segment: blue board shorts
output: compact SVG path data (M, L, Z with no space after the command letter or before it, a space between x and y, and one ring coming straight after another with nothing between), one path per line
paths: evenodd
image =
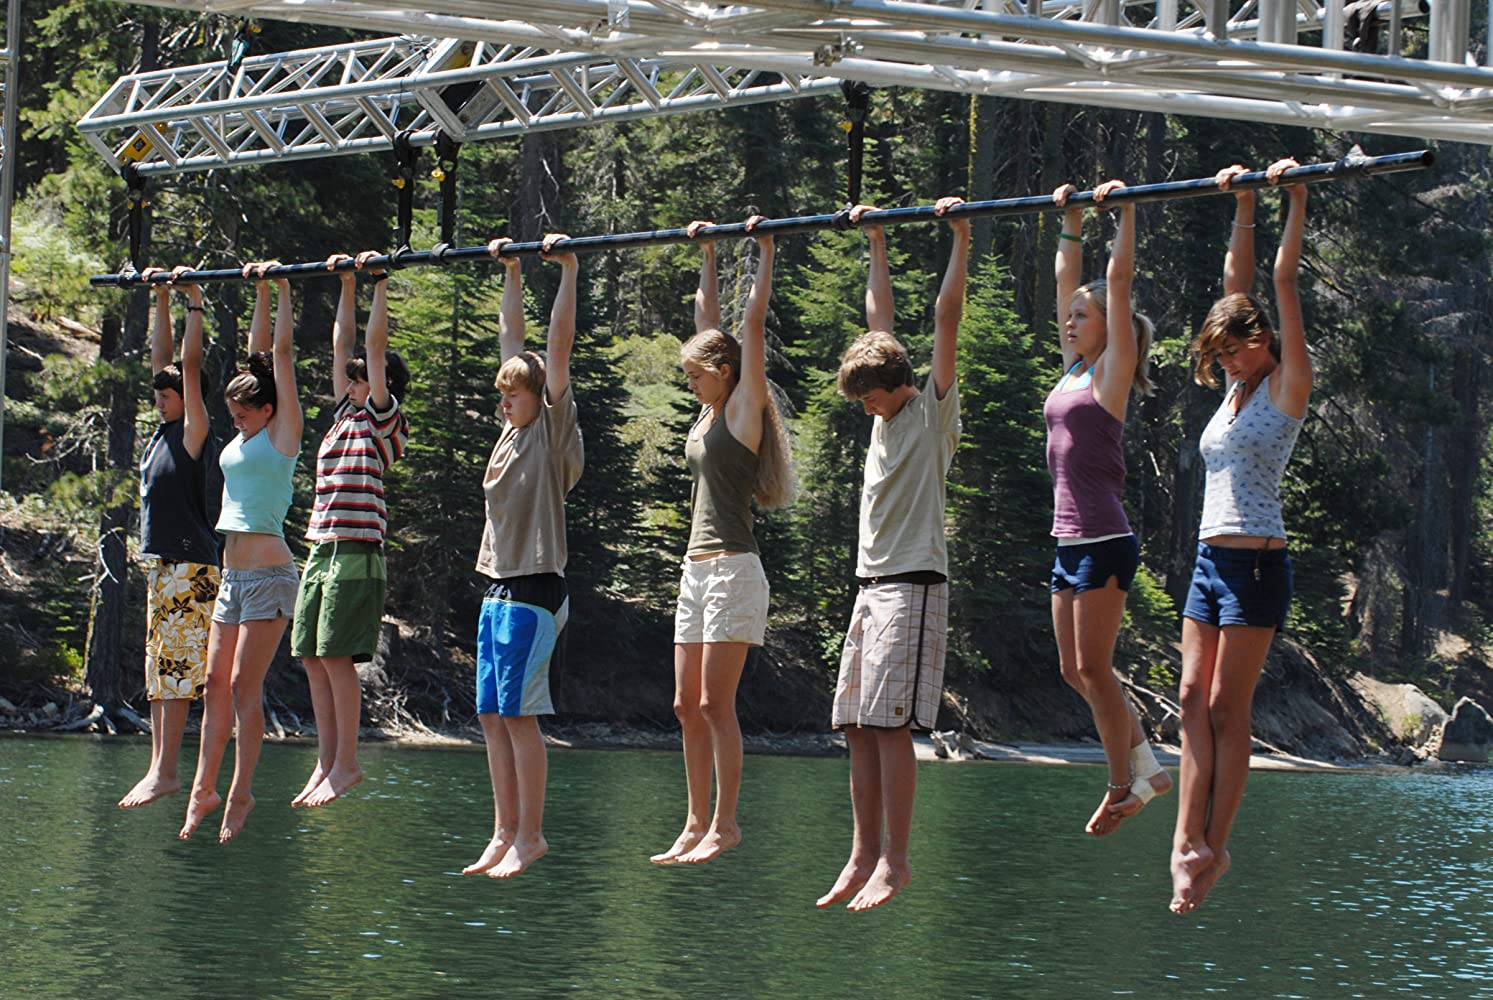
M479 617L476 689L477 713L512 717L555 714L550 687L551 666L560 648L570 605L562 578L552 573L493 583L483 600Z
M1140 559L1140 547L1135 534L1100 541L1058 546L1051 576L1050 587L1052 594L1072 587L1076 595L1091 590L1106 588L1110 578L1116 578L1119 590L1128 592L1138 570Z
M1282 630L1285 625L1293 588L1292 564L1285 548L1269 549L1214 546L1200 542L1191 584L1182 616L1218 627L1242 625Z

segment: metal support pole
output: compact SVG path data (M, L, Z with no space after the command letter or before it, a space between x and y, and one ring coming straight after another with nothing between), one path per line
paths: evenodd
M851 223L847 209L831 214L764 220L753 231L780 237L829 229L846 229L920 222L940 222L952 217L1002 217L1063 210L1048 194L961 204L938 216L932 204L867 212L858 223ZM1299 166L1283 173L1280 184L1311 183L1428 168L1435 160L1430 150L1377 156L1351 156L1335 161ZM684 228L570 238L555 244L553 251L579 253L694 242ZM1128 187L1109 195L1105 206L1200 197L1225 193L1211 177ZM400 252L396 263L389 254L373 258L366 266L376 268L421 266L442 263L491 261L485 244L446 250L439 261L431 251ZM332 276L335 272L354 270L353 260L345 260L329 271L323 260L268 268L265 277L290 279ZM179 280L188 284L247 280L238 269L187 271ZM131 288L142 280L137 272L92 275L91 285ZM1228 191L1261 189L1271 186L1264 170L1235 176ZM750 237L743 222L701 228L699 238ZM506 257L539 255L543 249L540 241L507 244L501 254ZM1067 208L1093 205L1093 191L1082 191L1068 197ZM151 277L151 283L164 283L171 275L162 272Z
M3 144L0 148L0 488L3 488L4 389L6 377L6 356L8 348L8 310L10 295L10 271L12 252L11 226L18 130L18 106L21 39L20 34L20 0L7 0L4 49L0 51L0 64L3 68L4 103L3 120L0 125L3 130Z

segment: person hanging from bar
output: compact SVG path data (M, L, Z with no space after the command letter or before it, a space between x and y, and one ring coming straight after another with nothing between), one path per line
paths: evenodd
M292 306L287 279L277 278L278 303L271 341L269 281L264 273L278 261L246 264L243 276L258 278L246 366L226 385L225 398L238 435L224 447L220 459L224 482L222 506L216 529L225 535L222 581L213 611L198 763L181 839L188 838L206 816L223 803L215 787L228 740L236 728L235 767L219 835L221 843L236 838L255 804L251 787L264 736L263 682L295 605L298 577L284 534L284 519L292 499L292 479L300 449L303 417L297 393L293 349Z
M1108 763L1109 789L1085 827L1096 837L1110 833L1158 794L1169 791L1173 781L1158 762L1113 668L1113 655L1128 592L1139 565L1139 546L1123 507L1125 463L1122 439L1129 396L1154 392L1147 369L1153 326L1149 318L1134 310L1131 297L1135 244L1135 206L1129 202L1118 208L1118 224L1105 279L1079 285L1082 263L1082 209L1069 206L1064 214L1055 260L1056 298L1064 374L1044 402L1048 466L1054 482L1053 534L1058 543L1050 581L1051 606L1062 678L1089 703ZM1095 204L1126 185L1113 179L1094 188ZM1053 193L1055 203L1064 206L1076 187L1065 183Z
M1279 322L1273 327L1266 306L1251 294L1255 278L1254 192L1239 190L1224 271L1224 296L1213 304L1192 347L1197 383L1217 388L1215 363L1225 370L1225 397L1201 435L1199 448L1206 470L1198 552L1182 623L1183 674L1180 686L1182 745L1179 802L1171 861L1173 888L1170 910L1182 914L1198 907L1231 864L1227 845L1248 776L1253 693L1274 635L1284 626L1292 592L1292 571L1281 508L1280 483L1306 414L1313 378L1298 289L1306 206L1305 185L1288 184L1289 210L1275 260L1274 281ZM1283 158L1266 169L1272 184L1297 161ZM1236 164L1218 173L1220 188L1245 169Z
M696 333L681 346L680 357L690 391L702 406L684 446L692 477L690 537L682 565L674 633L675 713L681 724L687 791L685 827L667 851L650 857L655 864L707 862L741 842L737 811L744 751L735 708L736 692L750 649L764 643L770 594L753 528L752 499L766 510L790 503L796 491L789 438L766 375L766 320L770 300L775 247L772 235L755 235L760 258L742 319L740 341L722 331L714 242L700 239L702 258L694 309ZM686 229L693 239L710 223L696 220ZM746 222L749 233L762 219L754 214ZM711 813L712 775L716 802Z
M546 752L537 716L554 714L551 678L564 668L569 599L564 573L567 560L565 497L582 476L584 453L569 365L575 333L578 263L574 253L548 253L565 234L547 234L543 240L545 259L561 264L561 280L551 311L546 357L526 349L520 260L500 255L509 238L493 239L487 249L505 268L499 325L501 364L494 382L502 395L503 427L484 472L485 525L475 569L493 580L481 604L478 630L477 709L483 730L494 799L494 834L481 855L462 872L507 879L520 873L549 850L542 829L547 773Z
M409 381L409 372L399 353L388 350L387 270L373 271L373 299L367 323L363 356L353 356L356 339L356 272L342 270L339 303L332 331L332 377L336 411L316 455L315 503L305 537L313 544L302 572L291 633L291 653L301 658L307 675L317 727L318 761L308 781L290 805L314 807L329 803L363 780L363 773L356 758L362 694L356 663L370 661L377 647L387 586L384 540L388 528L384 477L403 452L410 429L401 408ZM364 251L354 259L359 270L378 252ZM335 253L326 260L329 271L349 256Z
M874 417L863 475L856 570L858 592L846 635L833 704L832 725L845 733L850 753L850 788L854 825L851 855L830 891L816 901L821 908L846 900L855 912L884 904L910 882L909 843L917 764L910 727L934 728L941 699L948 617L948 565L945 532L946 479L960 436L960 405L957 381L957 334L964 302L970 230L968 218L950 217L954 244L936 303L932 369L920 390L905 348L893 335L893 302L884 229L870 224L865 228L871 255L865 306L869 331L848 347L838 371L838 390ZM941 198L935 210L940 216L963 199ZM852 222L874 209L860 204L851 210Z
M152 382L157 410L162 421L143 450L140 466L141 520L141 552L146 561L146 608L145 683L151 718L151 760L147 773L118 804L125 809L142 806L179 790L178 766L180 746L191 702L201 696L206 678L208 641L213 603L220 581L220 540L214 530L222 490L217 458L221 446L210 430L205 398L210 386L203 365L203 296L197 284L157 284L151 343ZM173 335L170 304L173 289L184 294L188 301L180 362L173 362ZM165 269L145 268L144 279ZM191 269L182 265L171 272L177 276Z

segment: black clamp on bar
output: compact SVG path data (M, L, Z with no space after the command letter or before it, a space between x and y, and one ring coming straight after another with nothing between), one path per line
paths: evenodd
M831 219L831 224L833 228L843 231L852 229L856 227L850 216L851 204L847 204L845 207L834 213Z
M395 243L399 249L408 251L410 241L416 164L419 156L419 149L411 144L411 130L403 130L397 134L393 142L393 148L396 159L396 176L392 184L399 190L397 224ZM396 254L391 253L391 262Z
M437 132L435 146L438 162L431 176L440 183L439 213L440 223L440 245L448 245L455 240L457 170L461 143L453 139L444 132Z
M865 126L872 88L863 82L851 80L842 80L840 86L846 101L848 120L846 124L848 160L847 179L847 196L852 205L861 201L862 172Z
M414 252L407 242L388 252L388 265L390 269L402 269L409 265L402 259Z
M129 246L129 261L131 268L137 272L144 267L143 255L144 209L150 203L145 197L147 178L140 175L135 163L127 163L122 167L121 174L127 185L126 207L128 212L127 227Z
M454 262L447 256L454 248L450 243L442 242L433 246L429 251L430 259L440 266L448 266Z

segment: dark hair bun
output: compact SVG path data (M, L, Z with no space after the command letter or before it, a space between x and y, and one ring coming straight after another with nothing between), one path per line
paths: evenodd
M254 352L249 355L246 362L247 371L258 379L272 381L274 377L274 369L273 358L270 352Z

